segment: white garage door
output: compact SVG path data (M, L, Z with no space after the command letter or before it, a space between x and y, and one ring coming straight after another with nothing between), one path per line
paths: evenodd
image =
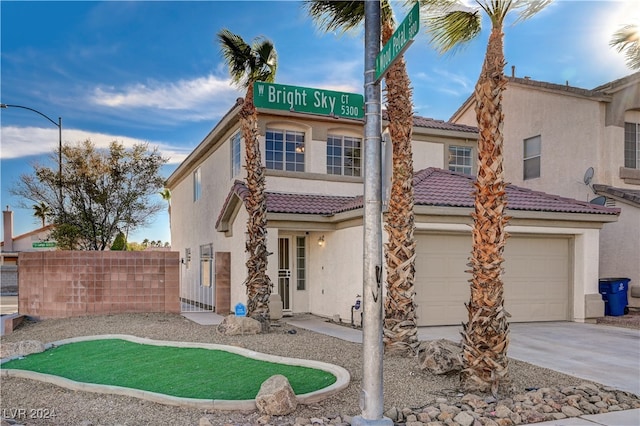
M570 283L570 272L569 239L560 237L512 236L506 242L503 280L505 284L505 308L511 315L510 322L546 321L569 320ZM419 326L438 325L458 325L468 320L464 303L468 301L470 293L468 281L472 275L464 271L470 269L467 265L471 250L471 234L417 234L416 278L415 276L418 322Z

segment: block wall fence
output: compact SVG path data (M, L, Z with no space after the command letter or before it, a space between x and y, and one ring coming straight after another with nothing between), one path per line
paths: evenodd
M179 288L179 252L146 251L134 252L112 251L48 251L46 252L21 252L18 258L18 310L21 314L43 319L109 314L162 312L169 313L180 313Z

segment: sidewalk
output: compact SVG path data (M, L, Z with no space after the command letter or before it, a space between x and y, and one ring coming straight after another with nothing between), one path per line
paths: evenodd
M510 339L509 356L513 358L640 395L640 330L628 329L603 325L568 322L551 322L549 323L515 323L510 325ZM533 424L537 426L640 426L640 409L635 409L609 413L584 416ZM292 317L285 317L282 321L293 326L332 336L349 342L362 343L362 330L340 325L313 315L297 315ZM418 332L419 340L431 340L443 338L459 342L461 327L456 326L446 327L420 327ZM201 324L212 325L219 324L224 317L213 313L183 313L185 317Z

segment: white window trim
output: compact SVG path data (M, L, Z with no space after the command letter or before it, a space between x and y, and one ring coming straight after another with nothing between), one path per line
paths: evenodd
M236 177L241 173L242 167L242 140L240 131L239 131L233 135L230 140L231 148L231 177L232 179ZM237 148L237 153L236 150L236 146Z
M472 175L474 172L474 148L471 146L453 144L449 144L446 148L447 161L446 162L448 170L467 174L458 170L451 170L452 167L457 168L469 168L469 175ZM451 148L462 149L469 149L470 164L469 166L454 164L451 163L451 151L450 153Z
M526 138L523 141L523 180L527 180L536 179L541 177L541 166L542 142L541 135L537 135L532 137ZM526 171L525 165L528 160L532 160L537 158L540 160L538 166L538 172L537 176L532 176L528 177L525 175ZM539 141L539 152L534 155L526 156L526 146L528 141L532 141L536 139L540 140Z
M266 129L265 136L265 165L268 170L280 170L286 172L304 173L306 170L306 163L307 159L305 153L306 149L307 133L303 131L281 128L270 127ZM267 132L282 133L283 137L282 159L282 169L269 167L269 162L275 162L272 160L267 160L268 153L272 151L267 149ZM302 135L303 139L302 143L300 147L301 151L292 153L295 155L302 155L302 162L292 161L294 162L287 161L287 133L296 133ZM288 164L292 164L295 166L302 164L302 170L287 170ZM296 152L298 148L296 145Z
M201 198L202 194L202 177L201 168L199 167L194 170L193 175L193 201L196 202Z
M329 162L327 162L327 175L346 176L361 177L363 173L363 161L362 154L364 149L362 137L355 136L336 134L328 134L327 137L326 148L329 149L329 138L333 139L340 140L340 153L339 157L341 161L340 168L340 173L329 173L329 167L333 168L336 166L329 166ZM352 165L347 167L345 164L345 138L351 139L360 143L359 149L360 155L359 157L351 157L359 160L359 166ZM344 170L349 169L354 173L350 174L346 174ZM326 155L327 161L329 158L329 154L327 151ZM332 158L337 158L337 156L331 155Z

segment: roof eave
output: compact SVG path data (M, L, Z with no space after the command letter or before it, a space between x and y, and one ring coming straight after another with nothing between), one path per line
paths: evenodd
M229 111L207 135L200 143L185 159L167 179L165 184L171 191L175 185L198 164L203 157L202 154L206 152L212 147L220 142L220 135L226 132L234 126L237 122L239 113L242 106L242 102L237 102Z

